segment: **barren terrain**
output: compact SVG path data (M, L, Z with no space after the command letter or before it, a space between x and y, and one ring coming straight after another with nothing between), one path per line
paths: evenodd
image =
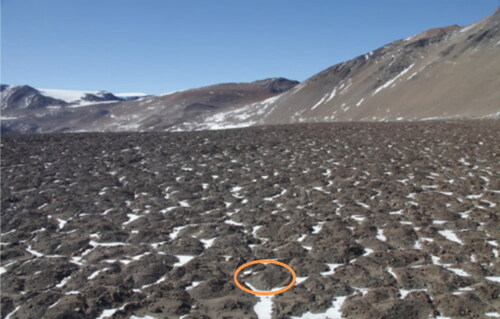
M500 263L499 254L500 226L500 121L304 124L217 131L173 133L97 133L3 136L1 147L1 318L327 318L494 318L500 316ZM274 259L292 266L298 277L294 288L273 297L257 297L239 290L231 279L236 267L254 259ZM274 290L287 285L291 277L283 268L260 265L246 269L239 278L251 289Z

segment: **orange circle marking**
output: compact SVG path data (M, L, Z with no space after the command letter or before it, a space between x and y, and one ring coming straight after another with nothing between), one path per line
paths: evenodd
M286 264L278 261L272 260L253 260L255 261L248 262L238 267L234 273L233 278L236 285L242 290L248 293L258 295L263 295L265 296L277 294L284 292L291 288L296 282L296 274L292 268ZM262 292L251 290L247 288L240 284L237 278L238 275L241 270L251 265L258 264L261 263L267 263L276 264L285 268L292 274L292 280L290 284L284 288L276 291Z

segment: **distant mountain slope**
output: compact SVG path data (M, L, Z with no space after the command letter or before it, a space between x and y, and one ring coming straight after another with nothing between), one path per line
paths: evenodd
M289 91L264 102L251 104L241 108L221 113L197 123L185 123L177 129L202 129L303 122L419 120L441 118L495 118L500 116L500 8L492 15L472 25L465 27L454 26L432 29L400 41L396 41L376 50L346 62L335 65L315 75Z
M1 85L0 91L1 105L1 110L11 110L30 109L43 108L49 106L66 106L67 104L65 101L44 95L39 91L29 86L17 86Z
M71 91L63 90L35 89L28 86L2 86L2 133L21 133L71 131L154 131L170 129L175 125L186 122L203 121L204 118L228 109L242 106L264 100L284 92L297 85L300 82L279 78L273 78L247 83L232 83L220 84L157 96L126 96L118 97L109 92L99 91Z
M36 89L26 86L1 86L2 133L52 132L62 131L174 131L231 128L260 125L306 122L363 121L398 121L403 120L500 118L500 23L500 9L493 14L467 27L461 27L456 25L428 30L420 34L391 43L366 54L333 66L313 76L302 83L281 78L275 78L247 83L226 83L156 96L118 96L104 91L71 91Z

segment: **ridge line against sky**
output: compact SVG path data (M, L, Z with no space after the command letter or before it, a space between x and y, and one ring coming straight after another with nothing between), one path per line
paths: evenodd
M25 84L40 88L84 90L105 90L113 92L141 92L153 94L189 89L224 82L246 82L273 77L283 77L301 81L337 63L348 60L396 40L405 38L432 28L454 24L469 25L493 13L500 4L500 0L424 0L412 2L396 0L378 0L341 1L321 0L312 1L278 0L271 1L255 0L248 1L228 0L198 1L161 0L1 0L1 82L8 84Z

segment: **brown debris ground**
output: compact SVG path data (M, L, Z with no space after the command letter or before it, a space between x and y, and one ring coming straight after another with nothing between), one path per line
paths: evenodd
M291 290L273 297L273 318L287 318L326 311L338 297L346 298L339 310L345 318L426 318L440 316L455 318L489 318L500 313L500 261L498 257L500 233L500 121L441 122L410 123L349 123L294 125L205 132L24 135L2 137L1 182L1 318L96 318L107 314L113 318L145 317L162 318L258 318L253 309L259 298L237 289L231 277L238 266L255 259L275 259L293 266L300 280ZM290 277L283 268L261 265L246 269L241 281L263 290L285 285Z

